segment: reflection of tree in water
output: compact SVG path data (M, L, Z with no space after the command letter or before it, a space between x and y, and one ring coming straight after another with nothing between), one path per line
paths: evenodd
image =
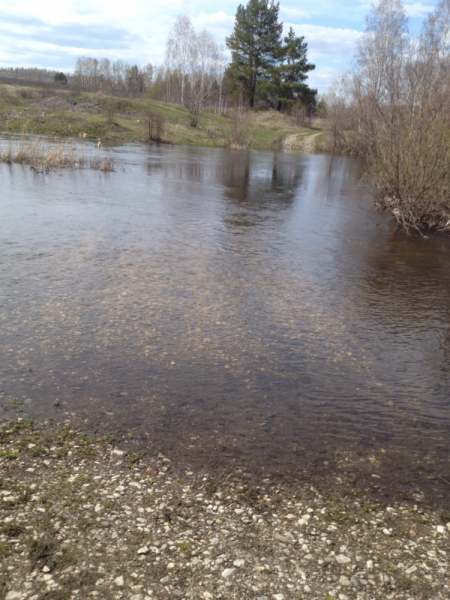
M171 149L164 157L163 161L151 161L147 163L147 174L162 173L168 181L183 181L205 185L219 186L224 188L223 199L230 201L226 206L226 214L222 220L230 227L253 226L272 217L274 211L291 208L296 194L303 180L305 165L301 157L294 155L206 149L190 149L189 154L183 149Z
M363 342L385 373L402 379L406 392L411 385L410 393L414 396L421 392L424 397L432 393L442 394L448 386L448 368L450 357L450 268L450 240L446 237L435 234L426 239L416 232L408 233L398 227L394 222L374 217L371 222L361 223L361 230L352 235L357 239L350 240L350 232L344 233L335 256L336 286L342 299L341 309L348 311L348 323Z
M229 200L223 220L229 228L250 227L259 224L267 219L273 218L273 211L290 209L303 179L304 171L304 164L299 156L279 154L270 154L264 155L247 152L236 152L231 154L226 169L223 174L227 178L223 182L226 186L225 199Z

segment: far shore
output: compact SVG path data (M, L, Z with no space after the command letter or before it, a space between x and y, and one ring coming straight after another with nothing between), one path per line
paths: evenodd
M96 93L80 93L64 89L46 89L0 84L0 130L3 134L14 133L40 134L63 140L87 139L95 144L104 143L139 142L226 148L245 148L257 150L308 153L327 150L329 138L328 125L325 119L307 119L300 127L288 113L280 113L274 110L239 111L232 108L222 115L207 111L200 111L198 127L190 127L189 109L181 106L142 98L118 98Z

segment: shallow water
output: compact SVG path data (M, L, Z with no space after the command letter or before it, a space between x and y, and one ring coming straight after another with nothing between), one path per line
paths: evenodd
M0 339L0 402L9 407L13 397L27 399L27 410L38 417L50 413L56 400L77 419L91 419L109 429L118 426L175 453L203 448L207 455L226 446L246 460L294 468L307 448L339 448L347 443L448 457L450 425L450 384L448 367L450 350L450 240L443 236L404 235L387 217L375 214L370 188L360 183L361 165L350 158L131 145L110 150L118 170L114 173L61 170L38 176L24 166L0 164Z

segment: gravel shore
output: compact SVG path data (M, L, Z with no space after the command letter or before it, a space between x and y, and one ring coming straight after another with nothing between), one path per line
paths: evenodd
M172 463L166 456L120 449L113 438L89 438L71 423L36 425L26 418L17 418L0 425L0 600L111 600L139 600L179 598L204 599L276 600L305 599L317 600L449 599L450 515L420 504L374 505L364 499L364 491L352 486L352 482L342 482L341 492L327 493L323 483L281 484L238 469L231 473L219 475L192 471Z

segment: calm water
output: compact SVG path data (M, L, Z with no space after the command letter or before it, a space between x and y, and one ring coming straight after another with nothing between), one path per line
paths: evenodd
M111 150L118 170L110 174L88 171L54 171L47 175L34 175L27 167L0 165L0 403L9 406L13 397L27 398L27 410L38 417L65 409L78 419L92 419L108 429L118 426L175 453L202 448L207 454L227 445L248 460L295 466L305 448L344 446L349 443L444 456L449 452L450 408L450 239L435 235L427 239L398 232L389 219L374 213L370 189L360 183L360 163L348 158L131 145Z

